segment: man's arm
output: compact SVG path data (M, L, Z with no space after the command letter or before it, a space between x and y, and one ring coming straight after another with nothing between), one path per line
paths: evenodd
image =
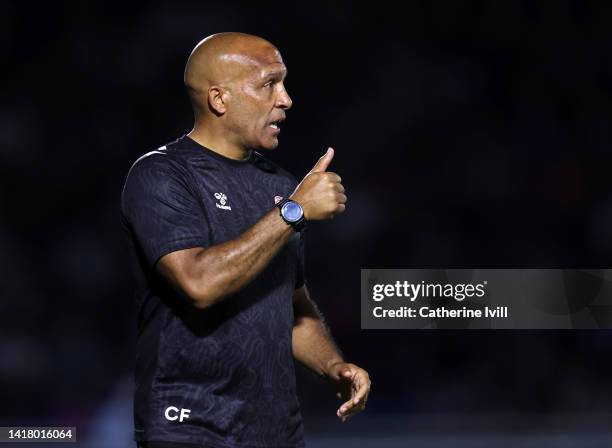
M368 373L363 369L353 364L346 362L333 340L331 335L316 304L312 301L305 286L294 291L294 323L292 345L294 359L320 376L329 380L336 388L338 398L345 401L335 413L343 422L358 412L364 410L370 389L371 383Z
M336 363L343 363L344 359L340 351L334 342L329 331L317 306L311 299L305 285L294 292L294 321L292 345L294 358L300 363L321 377L326 378L331 366Z
M203 309L240 290L257 276L267 265L294 232L291 226L285 223L280 216L278 209L274 208L255 224L235 239L207 248L199 247L176 251L163 256L157 264L157 269L175 288L193 300L195 307Z
M236 238L224 243L204 248L198 247L171 252L160 258L156 265L159 272L175 289L192 300L195 307L204 309L235 293L252 281L270 262L294 231L280 216L278 209L274 208L263 217L253 226ZM346 197L338 175L330 172L325 172L334 155L331 148L315 165L298 186L290 197L301 205L307 220L319 220L328 219L345 210Z

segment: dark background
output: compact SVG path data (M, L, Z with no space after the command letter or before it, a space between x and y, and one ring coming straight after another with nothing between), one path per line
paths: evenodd
M589 2L461 2L438 0L396 4L380 1L358 5L351 2L129 2L33 4L8 2L0 10L0 42L3 58L0 119L0 424L74 425L94 446L131 446L131 389L135 320L130 278L119 220L119 197L128 169L135 159L191 130L192 114L182 83L183 67L193 46L206 35L222 31L242 31L264 36L278 47L290 72L285 84L294 102L272 158L301 179L330 144L337 150L331 169L341 175L349 197L347 212L332 221L310 225L307 243L307 282L346 357L370 371L374 384L367 412L345 425L335 424L336 399L325 384L300 371L300 393L307 433L314 447L324 436L399 437L410 427L432 437L451 428L478 437L509 426L522 434L573 434L585 440L612 411L612 336L609 331L368 331L360 329L359 288L360 268L606 268L612 264L612 190L608 172L612 161L612 5Z

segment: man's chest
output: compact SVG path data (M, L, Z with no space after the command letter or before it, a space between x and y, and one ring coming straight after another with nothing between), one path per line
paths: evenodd
M209 171L196 183L198 196L204 215L207 219L211 238L215 244L235 237L253 225L267 213L274 208L278 199L290 195L292 191L291 182L287 179L262 172L251 172L231 173L221 170Z

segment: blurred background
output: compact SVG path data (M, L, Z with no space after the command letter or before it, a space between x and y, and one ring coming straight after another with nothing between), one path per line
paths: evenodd
M360 330L360 268L607 268L612 262L612 25L612 4L591 2L471 1L431 0L394 4L390 2L183 2L53 2L36 6L23 2L4 2L0 8L0 47L3 56L0 119L0 425L77 425L81 447L132 447L132 387L135 314L129 269L119 218L119 198L128 169L139 156L191 131L192 115L182 82L184 64L194 45L205 36L219 31L243 31L263 36L279 47L289 71L285 84L294 102L272 158L300 179L330 144L337 150L332 169L341 175L349 197L347 212L335 220L310 226L307 232L307 282L347 359L368 369L374 381L367 412L342 425L335 416L337 401L329 387L303 370L298 376L308 446L436 447L523 446L612 446L612 335L610 331L384 331Z

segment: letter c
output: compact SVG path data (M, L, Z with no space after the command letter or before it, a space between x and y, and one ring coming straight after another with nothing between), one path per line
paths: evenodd
M177 408L173 406L169 406L165 411L165 418L170 421L174 421L178 419L178 416L175 414L179 412L178 408ZM170 415L170 411L174 412L174 416L172 416Z

